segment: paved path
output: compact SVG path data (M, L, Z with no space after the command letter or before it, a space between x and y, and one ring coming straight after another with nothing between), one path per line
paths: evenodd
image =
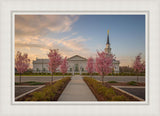
M135 76L105 76L104 79L104 81L112 81L123 82L136 81L137 77ZM51 78L51 76L22 76L22 82L32 81L43 82L50 82ZM143 76L139 76L139 82L145 82L145 77ZM62 76L56 76L55 75L54 80L57 80L63 78ZM101 77L99 76L92 76L97 80L101 80ZM16 76L15 81L18 82L19 82L19 78L18 77L20 76ZM83 78L83 75L82 76Z
M16 97L22 94L34 89L38 87L15 87L15 97Z
M97 101L97 100L87 85L80 76L77 75L77 76L72 77L71 81L70 81L59 98L58 101Z
M127 92L132 94L145 100L145 88L125 88L121 87L120 89L125 90L123 91L127 91Z
M16 85L15 88L15 100L16 100L32 92L45 86L46 85Z

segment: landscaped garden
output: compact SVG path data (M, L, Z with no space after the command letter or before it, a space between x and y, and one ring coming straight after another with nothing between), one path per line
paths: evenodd
M84 80L87 84L93 93L96 97L98 101L140 101L134 98L135 97L129 96L129 95L122 92L118 90L117 90L111 86L111 82L112 84L115 83L113 84L117 83L118 85L118 82L113 82L113 81L108 83L108 82L103 83L103 84L100 82L90 77L85 77L83 78ZM130 84L129 82L128 85Z
M35 74L32 72L26 72L29 66L30 59L29 59L27 54L21 54L21 52L17 52L15 63L17 71L19 74L19 82L16 81L15 85L22 85L21 91L25 88L23 85L27 85L27 88L32 86L29 85L42 85L41 88L27 92L25 95L23 94L17 97L15 101L57 101L59 97L68 83L71 79L70 77L66 77L67 75L71 75L71 73L67 73L68 69L68 66L67 57L63 58L62 57L57 50L53 49L55 50L50 49L50 51L48 55L49 60L48 64L48 68L51 73L39 73ZM114 81L109 80L111 81L106 82L105 76L112 75L116 75L125 76L129 74L122 73L118 74L113 74L113 63L114 55L103 52L105 51L99 52L97 50L98 57L96 57L96 61L94 64L94 60L92 57L88 58L87 64L86 67L86 71L89 73L84 74L84 73L81 75L86 75L91 77L84 77L84 81L86 82L93 94L91 95L94 100L103 101L142 101L141 99L134 97L134 96L117 89L117 88L113 87L113 85L136 86L140 85L144 86L143 83L138 83L139 81L139 76L143 75L145 71L145 62L141 63L141 59L140 55L137 56L135 61L134 64L134 71L135 69L134 75L137 75L137 82L133 81L126 83L122 83ZM38 81L33 81L27 80L30 82L25 82L26 80L22 80L21 76L26 74L28 79L28 76L43 76L50 77L50 83L43 83L47 81L48 80L41 80L40 78L46 78L44 77L39 77ZM94 75L98 75L98 77L102 81L100 82L92 78L93 76ZM54 81L56 76L64 77L60 80L56 81ZM77 98L78 98L77 94L76 92L80 90L78 88L73 95ZM86 84L83 81L84 85L79 87L82 89ZM60 72L57 71L58 67L60 68ZM77 78L79 81L83 79ZM72 86L71 90L73 90L74 87ZM74 99L70 99L71 101L76 98L72 98ZM80 85L76 83L78 87ZM43 81L41 82L37 82L39 81ZM85 91L84 89L82 92ZM79 75L79 73L76 74ZM80 99L77 100L81 100L81 98ZM35 77L30 77L33 78Z
M46 83L46 86L33 92L22 97L15 101L57 101L59 97L68 83L70 81L71 77L66 77L62 79L52 83Z

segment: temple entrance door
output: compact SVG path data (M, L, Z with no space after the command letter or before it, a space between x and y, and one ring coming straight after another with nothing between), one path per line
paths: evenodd
M78 64L75 64L75 71L74 69L75 73L75 74L79 72L79 68Z

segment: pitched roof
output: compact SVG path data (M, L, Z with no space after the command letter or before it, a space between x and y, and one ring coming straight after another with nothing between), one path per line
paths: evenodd
M75 57L79 57L85 60L87 60L87 59L83 57L78 55L75 55L71 57L66 60L69 60Z

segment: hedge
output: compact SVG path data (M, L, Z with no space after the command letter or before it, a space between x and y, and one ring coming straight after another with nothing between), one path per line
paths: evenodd
M46 75L51 76L51 73L29 73L25 72L21 75L23 76L24 75ZM54 76L57 75L63 75L61 72L58 72L54 74ZM65 73L64 75L72 75L72 73ZM16 76L19 76L19 73L15 73Z
M124 97L126 96L121 95L117 95L115 91L111 88L108 88L103 85L99 82L92 78L88 77L85 77L83 78L84 80L95 95L97 99L97 100L102 101L128 101L128 98Z
M109 73L108 76L137 76L137 75L137 74L132 72L132 73L121 72L119 73ZM145 73L141 73L139 74L138 75L138 76L145 76ZM89 73L82 73L82 75L91 75ZM99 75L99 73L93 73L92 75Z
M31 93L30 97L25 98L25 101L54 101L57 99L55 99L57 95L57 94L61 94L59 93L62 88L64 88L64 86L66 86L68 82L69 82L71 78L70 77L66 77L62 79L58 81L57 81L53 84L46 85L42 90L35 92Z

